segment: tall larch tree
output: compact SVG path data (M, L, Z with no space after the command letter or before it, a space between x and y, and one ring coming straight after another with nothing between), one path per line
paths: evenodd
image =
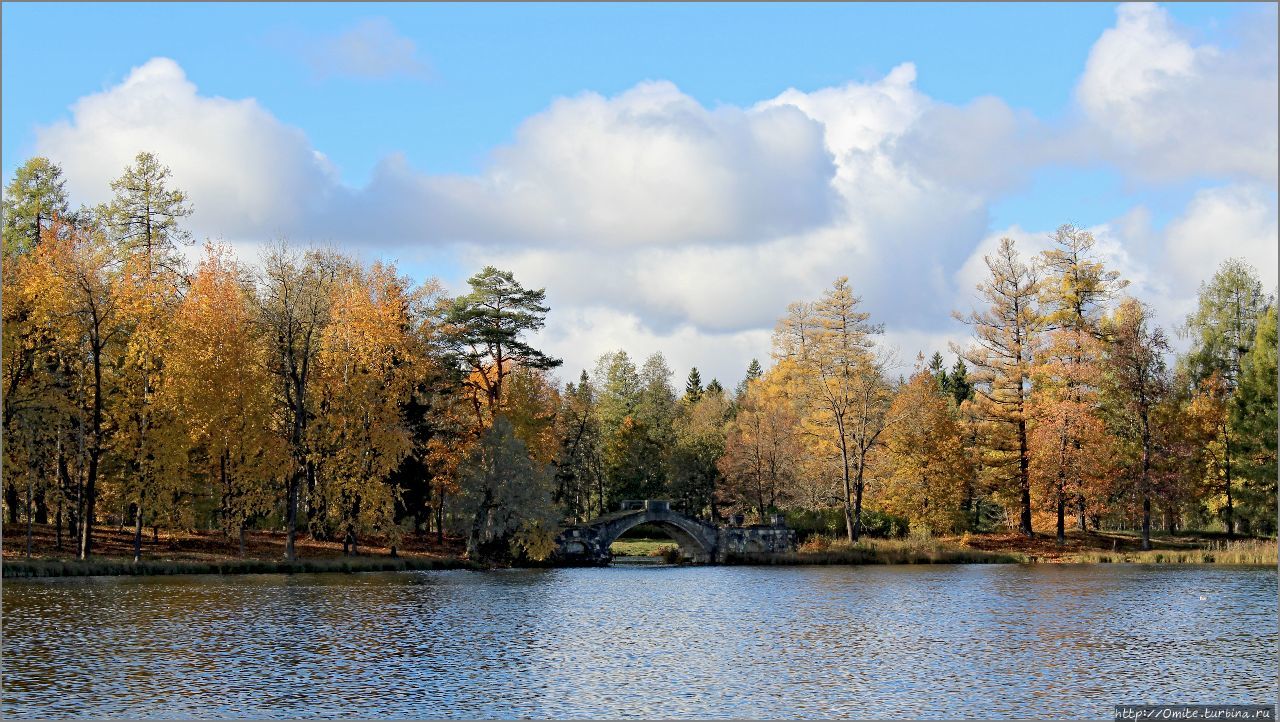
M1103 346L1102 321L1111 301L1127 284L1117 272L1108 270L1098 256L1092 232L1064 224L1053 234L1054 247L1043 252L1040 259L1044 274L1040 300L1047 330L1045 346L1034 371L1036 379L1032 410L1038 424L1044 422L1039 441L1057 449L1042 449L1036 458L1050 466L1033 471L1048 482L1058 517L1057 536L1060 544L1065 542L1065 508L1069 503L1076 507L1078 528L1085 530L1087 498L1093 483L1083 475L1092 466L1084 461L1100 452L1087 444L1103 442L1102 423L1098 415L1098 378Z
M114 195L106 209L106 217L115 240L130 254L136 254L146 259L148 276L162 267L181 275L181 257L176 251L191 242L191 235L182 225L182 220L193 212L185 191L169 187L172 172L150 153L141 151L136 157L133 165L126 167L122 175L110 184Z
M806 412L806 418L813 432L834 450L839 462L842 502L848 539L856 542L861 532L861 512L868 456L889 423L890 391L881 374L881 364L875 356L873 336L882 330L869 322L870 314L858 310L861 299L853 294L846 277L839 277L817 303L792 303L774 334L775 355L794 373L793 381Z
M973 328L975 337L971 347L955 349L974 368L975 410L984 428L983 468L1000 485L1013 493L1018 514L1018 530L1025 535L1032 536L1032 513L1028 406L1032 366L1045 322L1037 304L1040 281L1038 270L1021 259L1012 239L1004 238L995 253L983 257L991 277L977 286L981 298L989 304L987 308L956 316Z

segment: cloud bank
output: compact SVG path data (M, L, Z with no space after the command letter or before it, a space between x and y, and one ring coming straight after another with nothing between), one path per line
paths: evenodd
M382 159L367 187L347 188L302 130L282 123L256 101L205 96L172 59L156 58L135 69L122 83L74 102L71 120L38 130L36 149L62 163L76 201L104 200L108 183L141 148L157 153L192 197L194 231L248 244L277 236L334 243L391 257L428 253L467 269L490 263L511 268L526 285L547 287L553 310L541 342L566 359L569 377L606 349L662 350L679 373L694 364L728 385L737 381L751 356L767 357L772 324L791 300L816 297L837 275L848 275L908 368L917 351L940 349L965 332L948 319L951 309L968 308L982 259L1001 235L1013 235L1028 253L1044 246L1046 229L991 229L991 204L1030 188L1036 170L1055 167L1116 167L1134 189L1194 183L1200 188L1174 220L1154 228L1148 210L1137 205L1121 217L1090 219L1110 261L1134 280L1134 291L1162 307L1170 324L1188 307L1198 284L1225 256L1244 256L1276 284L1276 49L1274 37L1250 34L1228 48L1195 43L1156 5L1126 5L1092 47L1075 89L1075 106L1067 119L1042 119L991 96L954 106L929 97L916 88L917 67L906 61L879 79L804 92L792 89L748 107L704 105L667 81L644 82L612 97L589 93L558 99L520 124L511 143L493 150L484 170L473 175L434 175L414 169L399 155ZM395 30L373 25L333 39L332 61L354 76L405 72L417 49L390 42L389 56L368 56L366 39ZM1063 219L1078 218L1079 209L1063 207Z

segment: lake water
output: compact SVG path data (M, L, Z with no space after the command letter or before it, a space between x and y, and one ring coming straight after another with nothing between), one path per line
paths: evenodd
M260 717L698 717L1046 717L1111 718L1113 703L1264 703L1275 700L1278 647L1276 569L1209 567L1000 565L871 567L652 567L331 575L5 580L3 587L3 716Z

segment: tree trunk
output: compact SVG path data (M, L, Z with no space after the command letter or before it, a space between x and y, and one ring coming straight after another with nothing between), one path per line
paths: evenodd
M26 496L26 519L27 523L26 536L26 558L31 558L33 532L32 528L33 520L32 509L33 481L29 474Z
M1028 537L1033 537L1032 524L1032 514L1029 475L1029 457L1026 420L1019 418L1017 425L1019 448L1019 483L1021 498L1021 512L1019 526L1020 532Z
M298 495L301 479L300 468L290 475L287 490L286 526L287 530L286 543L286 559L291 562L296 561L295 544L295 539L297 520Z
M35 523L42 525L48 525L48 505L46 499L46 490L42 488L34 497Z
M80 559L87 560L92 552L92 530L94 519L99 458L102 452L101 441L102 409L101 342L96 342L93 349L94 385L94 397L92 421L93 440L89 452L88 470L83 493L83 512L80 516Z
M134 520L134 556L133 560L135 564L141 562L141 551L143 520L143 515L142 498L139 502L135 509Z
M245 558L245 539L246 533L243 519L239 525L238 544L239 558Z
M855 542L860 538L862 531L861 517L863 493L865 485L862 476L861 468L858 473L858 477L855 486L855 502L853 526L853 539Z
M850 478L848 454L842 439L841 448L843 467L843 510L846 523L847 538L850 543L857 542L857 533L852 508L852 499L853 491Z
M19 517L19 507L20 505L19 492L16 484L7 484L5 487L5 502L8 519L8 523L12 525L17 525Z
M1057 537L1057 544L1061 546L1065 544L1065 509L1066 505L1065 494L1065 490L1060 487L1057 502L1057 523L1056 527Z
M1086 501L1083 494L1079 494L1077 497L1077 515L1078 529L1082 532L1086 532Z
M446 493L441 489L440 497L440 501L436 509L436 541L438 545L443 545L443 517Z
M1141 527L1142 550L1150 550L1151 546L1150 539L1150 481L1151 449L1152 443L1148 415L1144 412L1142 416L1142 440L1143 446L1141 466L1141 482L1142 504L1143 509Z
M62 506L61 500L59 500L57 506L55 519L56 541L56 549L61 551L63 547L63 529L62 525L63 521Z
M1225 522L1228 538L1233 538L1235 535L1235 525L1231 481L1230 431L1224 427L1224 456L1225 478L1226 505L1224 510L1225 514Z
M1142 516L1141 530L1142 544L1142 550L1151 550L1150 534L1151 530L1151 504L1149 494L1144 493L1142 507L1143 511Z

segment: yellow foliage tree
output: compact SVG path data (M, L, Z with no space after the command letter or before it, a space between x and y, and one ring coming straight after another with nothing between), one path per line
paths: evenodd
M913 528L923 528L936 533L949 533L962 529L966 522L963 507L967 483L973 471L964 448L964 431L936 377L926 369L919 367L909 381L896 393L890 413L899 421L886 431L884 445L880 455L882 502L886 511L909 519Z

